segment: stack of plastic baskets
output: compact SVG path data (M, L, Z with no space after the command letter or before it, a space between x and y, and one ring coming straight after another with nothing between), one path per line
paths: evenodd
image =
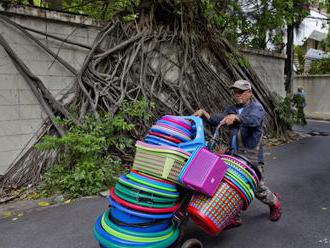
M207 197L206 195L198 193L194 195L188 207L188 211L192 219L209 234L216 235L222 231L226 226L230 224L235 217L239 214L241 210L246 210L249 206L254 198L254 193L259 183L260 178L254 170L241 160L235 157L227 155L221 155L221 159L225 162L228 167L223 180L217 190L215 195L211 197Z
M114 188L110 189L109 205L110 209L99 217L94 228L94 234L101 247L167 247L177 240L179 233L178 227L173 224L172 219L175 212L178 208L179 193L175 184L132 170L129 174L120 177Z
M204 129L202 119L198 117L192 116L174 116L166 115L156 122L149 130L144 140L147 143L155 145L164 146L168 146L177 147L182 149L190 153L194 151L198 147L207 145L205 143Z
M205 140L202 120L200 118L191 116L187 117L179 117L167 115L158 120L150 129L143 142L137 140L136 147L136 153L132 169L130 173L120 177L114 188L110 189L109 206L111 207L97 219L94 230L95 236L101 247L170 247L178 238L180 233L179 229L173 222L173 217L179 206L181 198L177 187L179 175L192 152L197 148L205 145Z
M228 166L228 171L227 171L224 179L231 187L235 189L237 193L241 196L244 201L244 205L243 210L246 210L249 206L254 198L254 193L259 183L259 178L255 171L241 160L233 156L225 155L221 155L222 159Z

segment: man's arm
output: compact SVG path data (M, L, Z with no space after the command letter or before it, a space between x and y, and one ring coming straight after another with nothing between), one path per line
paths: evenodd
M256 127L262 125L265 115L265 112L262 106L263 105L256 105L256 106L251 109L250 109L247 111L243 111L239 117L239 121L243 127Z
M200 109L193 114L193 115L198 116L202 118L206 121L212 126L217 126L219 125L221 121L226 119L226 117L236 114L235 110L231 107L230 107L226 109L225 110L223 113L216 113L211 115L203 109ZM226 124L228 123L223 123Z
M211 115L209 119L206 121L212 126L218 126L225 116L225 113L218 113Z

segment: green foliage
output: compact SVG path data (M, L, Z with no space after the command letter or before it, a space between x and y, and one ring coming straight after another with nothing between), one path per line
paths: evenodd
M111 1L107 0L96 0L92 1L82 0L32 0L8 0L12 4L31 4L33 1L33 5L36 6L67 11L88 15L93 17L97 19L107 20L111 19L113 15L119 12L126 13L122 16L127 20L134 20L136 17L136 13L134 13L134 9L140 4L140 0L115 0Z
M44 176L42 184L39 190L44 195L60 193L70 197L76 197L90 195L94 195L101 191L106 190L109 186L113 186L116 181L117 176L125 171L125 168L121 165L121 161L110 156L97 161L93 160L83 160L76 164L73 168L69 169L63 164L55 165L48 169Z
M330 58L324 58L326 59L316 60L311 63L311 67L309 73L310 74L330 74Z
M239 58L238 61L239 65L242 67L249 67L250 66L250 62L249 61L246 57L241 57L243 58Z
M278 95L276 95L275 99L276 103L275 112L277 112L280 119L285 122L287 129L292 130L293 123L294 124L305 125L306 123L304 112L305 102L305 98L302 96L298 94L294 94L293 96L288 96L284 98Z
M303 0L273 0L269 1L265 0L261 0L256 2L242 2L233 0L225 1L220 1L202 0L201 3L202 12L210 25L222 30L224 35L231 41L237 44L243 45L254 48L266 48L267 43L270 42L278 46L282 45L283 41L283 32L288 24L296 24L301 22L302 18L306 16L309 12L307 8L309 1Z
M299 46L295 46L294 50L297 57L298 62L299 66L298 71L297 69L297 74L302 74L304 72L305 62L305 49L302 48L304 47Z
M86 5L86 1L82 0L65 0L64 3L64 9L67 10L80 13L87 14L93 17L98 19L107 20L111 19L113 15L119 12L125 13L123 16L127 19L134 20L137 13L134 13L134 7L138 5L140 1L138 0L117 0L111 1L105 0L101 0L89 1Z
M293 101L292 97L286 97L284 98L278 95L276 95L276 102L275 113L276 111L278 115L281 120L285 123L287 128L292 131L292 127L295 122L296 124L297 111L293 106Z
M241 67L249 67L250 65L250 64L249 60L245 57L243 57L238 54L225 52L225 55L228 60L232 63L240 66Z
M125 102L114 117L107 113L102 113L99 120L92 116L86 115L80 125L76 125L72 120L58 120L59 124L65 126L68 130L64 137L49 136L45 136L42 141L36 147L41 150L59 150L61 154L59 164L52 167L45 173L42 187L42 191L49 194L60 192L75 197L85 195L92 195L112 184L119 173L125 170L121 163L119 156L123 154L132 154L134 141L129 134L135 127L134 123L138 120L148 121L151 117L148 104L144 100L133 102Z

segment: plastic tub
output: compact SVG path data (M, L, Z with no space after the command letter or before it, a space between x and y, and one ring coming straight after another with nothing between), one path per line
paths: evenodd
M119 183L116 183L115 188L115 189L120 191L126 194L128 194L132 197L136 198L138 200L139 198L143 198L148 199L153 202L158 203L175 204L176 202L176 200L169 198L156 196L153 194L149 194L140 190L136 190L125 186Z
M158 209L154 208L139 206L135 204L133 204L122 199L115 194L114 188L113 187L110 191L110 198L111 198L115 201L122 206L136 211L140 211L145 213L156 214L169 214L169 213L173 215L175 211L179 208L180 204L181 203L177 203L175 206L171 207ZM111 206L111 201L110 204Z
M175 184L168 182L169 183L164 183L157 181L145 176L137 174L137 173L131 171L127 176L129 178L134 181L144 184L148 186L164 190L175 192L179 191L178 190Z
M141 230L137 232L131 231L125 231L126 227L122 226L122 228L118 229L115 224L111 221L110 221L109 217L104 214L102 217L101 224L102 228L108 233L118 238L125 240L136 242L144 242L151 243L163 241L169 238L173 235L174 230L172 224L160 231L147 233L143 230L145 228L141 228ZM142 235L144 231L145 235Z
M115 192L115 194L122 199L133 204L140 205L138 206L143 206L152 208L156 208L160 209L169 207L173 207L175 204L175 202L171 203L158 203L153 201L149 198L145 198L141 196L140 196L137 198L133 196L126 191L118 190L116 187Z
M111 217L124 223L128 224L125 228L132 231L140 231L142 226L146 232L156 232L161 231L169 227L172 222L171 218L172 218L173 214L152 214L140 212L126 208L126 207L122 206L115 201L110 198L111 212ZM129 224L140 225L141 227L130 227Z
M149 243L145 242L134 242L121 239L109 234L101 227L102 214L98 219L94 227L94 233L96 240L100 243L100 247L107 248L128 248L135 247L154 248L161 248L168 247L172 244L178 239L180 232L181 231L177 228L175 229L172 236L165 240L160 242L153 242Z
M133 181L126 176L120 176L119 178L119 182L126 186L133 188L134 188L148 192L160 196L177 199L179 196L179 192L175 191L171 191L159 189L142 184L137 182Z

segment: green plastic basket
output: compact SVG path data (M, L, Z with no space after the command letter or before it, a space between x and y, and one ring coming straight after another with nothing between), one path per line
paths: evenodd
M153 152L149 150L137 149L134 160L133 167L134 170L141 171L152 175L156 177L162 178L179 184L178 177L184 165L188 158L188 156L184 156L186 157L170 154Z
M146 180L142 180L138 178L137 178L130 174L125 175L130 179L134 181L151 187L156 188L167 191L173 192L177 192L177 189L170 188L161 186L156 184L154 184L150 182L144 181Z
M179 195L169 194L164 191L160 191L156 189L154 190L151 188L147 188L142 186L136 185L133 184L127 181L123 180L121 179L123 178L119 178L119 182L124 185L128 187L134 188L154 194L160 196L174 199L178 199Z
M116 189L115 190L115 194L119 197L124 200L132 203L137 205L152 208L165 208L174 206L176 204L163 204L151 202L146 202L138 200L135 198L133 198L126 194Z
M126 194L128 194L132 197L139 198L147 198L157 203L162 203L171 204L171 203L175 204L176 202L176 200L172 198L162 197L155 196L154 194L149 194L143 191L137 191L135 188L134 190L119 183L116 183L115 188L116 189Z
M109 219L104 215L102 217L101 225L104 230L108 233L118 238L125 240L136 242L143 242L150 243L163 241L168 239L172 236L174 235L175 231L174 229L169 232L168 234L156 237L149 237L143 236L143 237L122 233L109 226L105 219Z

